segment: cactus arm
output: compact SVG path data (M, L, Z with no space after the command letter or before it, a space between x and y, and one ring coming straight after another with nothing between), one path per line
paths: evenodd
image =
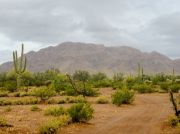
M16 59L15 52L13 52L13 60L15 72L17 70Z
M27 60L25 56L24 55L24 44L22 44L21 56L19 59L18 56L17 51L15 51L14 50L13 55L14 68L16 75L17 73L17 89L20 87L21 83L21 75L25 72L26 68Z
M20 60L20 70L22 70L23 63L24 55L24 44L22 44L22 47Z
M140 70L141 67L139 62L138 65L138 70L137 68L138 74L138 78L140 75L141 68Z
M18 62L17 55L17 51L14 51L13 54L14 67L16 73L17 72L18 74Z
M27 58L25 56L24 63L24 67L22 71L22 73L26 71L27 62Z

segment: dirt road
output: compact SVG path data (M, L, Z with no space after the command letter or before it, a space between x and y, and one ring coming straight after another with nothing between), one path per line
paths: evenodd
M93 106L95 110L95 114L94 119L92 119L89 123L89 124L84 125L74 124L60 130L58 134L162 134L167 133L163 130L162 126L164 121L173 113L170 102L169 103L169 98L168 94L143 94L141 95L136 95L136 97L135 102L131 105L124 105L118 108L115 106L111 104L99 105L101 104L94 104Z

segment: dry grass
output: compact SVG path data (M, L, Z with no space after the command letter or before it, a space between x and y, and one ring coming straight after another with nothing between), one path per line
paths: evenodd
M151 134L156 133L163 132L170 129L167 127L161 127L161 126L168 116L168 115L172 114L171 105L169 102L168 94L160 94L154 93L156 94L149 94L137 95L135 101L132 105L122 105L121 107L117 107L110 103L102 105L96 103L97 97L86 97L87 101L90 102L95 110L94 119L90 120L89 124L72 124L59 130L57 134L91 134L95 133L102 134L113 134L122 132L123 133L133 133L133 132L138 134L145 131L147 132L149 127L150 131L148 132ZM34 112L30 110L33 105L23 105L11 106L12 111L5 112L5 106L0 106L0 115L5 117L9 123L15 127L7 128L0 128L0 134L28 134L26 133L33 134L38 134L39 127L45 122L54 118L55 117L49 116L44 116L44 112L48 107L59 106L66 108L70 107L73 104L55 104L57 105L49 104L42 105L36 105L42 110ZM116 92L110 88L105 88L100 90L101 94L107 98L111 103L111 94ZM61 96L57 96L52 99L65 99L66 97ZM4 97L4 99L18 99L15 97ZM148 126L144 126L144 123L147 122L148 119ZM141 128L140 130L137 128ZM27 98L29 97L24 97ZM124 129L127 128L129 129Z

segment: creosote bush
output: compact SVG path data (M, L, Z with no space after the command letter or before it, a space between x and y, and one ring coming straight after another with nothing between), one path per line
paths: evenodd
M0 97L7 97L9 92L4 90L1 90L0 93Z
M107 97L105 96L101 96L97 98L96 103L101 104L105 104L109 103L109 101Z
M70 121L70 117L68 115L64 115L57 118L53 119L52 119L45 123L41 126L40 125L39 132L41 134L56 134L58 129L63 126L67 125Z
M13 109L9 106L5 107L4 111L7 112L11 112L12 110Z
M180 122L180 119L176 116L171 116L168 121L169 125L173 127L177 126Z
M8 124L7 119L3 118L5 117L0 116L0 128L3 127L12 127L12 125Z
M160 85L161 89L167 91L169 90L170 84L167 82L161 82Z
M31 95L37 97L38 97L42 100L40 101L45 101L49 99L51 97L55 95L56 93L54 90L50 89L47 87L41 87L37 88L31 91Z
M36 98L23 98L23 99L9 100L1 99L0 102L0 106L13 105L23 105L38 104L40 101Z
M115 92L112 96L112 103L118 106L120 106L122 104L129 104L133 102L135 93L133 92L135 91L131 91L127 89L121 89L123 90L119 90Z
M67 114L66 110L62 107L58 106L54 107L51 107L46 109L44 113L46 115L59 116Z
M80 95L76 97L75 98L75 103L86 103L88 101L85 99L86 98L81 95Z
M30 110L33 111L41 111L41 110L37 105L33 105L33 107L32 105Z
M113 82L112 88L115 90L118 89L122 89L124 87L124 83L120 82Z
M93 117L93 113L94 111L90 104L84 103L81 103L77 104L73 104L68 110L68 112L71 118L72 118L72 122L85 122L89 120Z
M146 84L137 84L132 87L134 90L139 92L140 93L149 93L153 92L153 90L151 86Z
M169 87L173 93L174 92L177 93L180 89L180 84L174 84Z

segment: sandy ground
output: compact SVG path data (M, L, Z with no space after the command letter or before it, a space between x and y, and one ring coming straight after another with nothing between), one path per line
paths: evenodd
M94 118L86 124L72 124L58 130L58 134L178 134L179 132L169 128L165 125L165 121L167 120L169 116L173 114L168 94L162 94L155 93L151 94L137 94L134 103L131 105L122 105L120 108L112 104L91 104L95 110ZM50 119L51 117L44 116L43 111L39 112L34 112L30 111L30 106L12 106L12 112L4 112L4 107L0 107L0 115L5 116L8 120L15 127L11 128L6 128L0 129L0 134L36 134L39 127L42 123ZM110 97L113 91L110 89L102 89L101 92L106 96ZM38 105L43 110L50 105ZM92 97L87 99L92 102L97 99ZM68 108L69 104L61 105Z
M61 134L163 134L167 133L171 134L178 133L178 132L167 129L164 125L165 119L166 121L169 116L169 115L173 114L173 112L171 108L171 104L169 102L169 98L168 94L145 94L141 95L137 95L134 104L129 106L125 105L124 105L118 108L116 106L112 105L94 105L95 110L95 114L94 119L89 122L90 123L85 125L83 124L81 125L77 124L69 126L58 132Z

